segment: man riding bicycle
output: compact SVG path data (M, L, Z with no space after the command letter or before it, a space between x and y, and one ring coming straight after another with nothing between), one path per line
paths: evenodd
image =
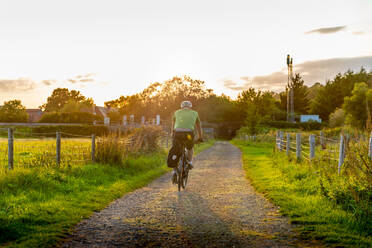
M195 126L198 134L198 140L202 141L202 135L201 122L199 116L197 112L191 109L193 104L189 101L183 101L181 104L181 109L177 110L174 114L172 120L172 128L173 146L177 146L183 143L187 150L187 157L189 170L193 168L192 162L193 154L194 138L194 134ZM173 168L172 180L174 183L176 176L177 178L176 172L177 168Z

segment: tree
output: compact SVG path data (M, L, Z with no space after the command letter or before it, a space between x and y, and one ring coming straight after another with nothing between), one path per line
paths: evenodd
M136 119L143 115L147 118L151 118L158 114L164 119L169 119L175 110L179 109L180 103L184 100L190 100L193 104L194 108L197 108L200 102L213 95L212 90L206 88L204 81L193 79L187 76L182 77L175 77L162 83L157 82L152 84L140 93L129 96L122 96L119 98L111 101L105 102L105 106L119 108L122 114L134 114Z
M201 116L203 121L215 123L222 123L227 122L242 123L244 120L240 114L239 109L236 103L229 97L223 94L219 96L213 94L207 98L201 100L195 109L199 114Z
M248 113L256 112L259 116L271 119L273 119L274 115L278 112L275 99L274 97L274 93L270 92L263 92L259 90L257 92L254 88L250 88L250 89L242 91L238 96L237 100L237 104L240 110L240 114L245 120L248 115L247 109L250 109ZM249 108L254 104L254 111Z
M314 84L310 87L309 86L307 90L308 94L307 95L309 100L311 101L309 102L313 102L316 97L317 96L320 89L324 87L323 85L318 82L317 82Z
M3 106L1 107L0 108L0 122L7 122L11 123L22 122L27 122L28 120L28 115L26 111L26 108L22 105L20 100L12 100L8 101L5 101Z
M87 106L92 106L94 102L93 102L92 98L87 98L80 93L80 91L72 90L70 91L66 88L58 88L53 91L53 92L51 96L47 98L47 102L38 108L42 109L46 112L59 112L64 108L66 104L73 102L85 104Z
M344 125L345 119L345 112L342 108L338 108L332 113L331 114L329 118L329 126L332 128L336 127L340 127Z
M352 91L352 95L345 97L343 107L345 111L346 117L346 122L351 125L362 129L365 127L367 118L367 103L369 108L371 109L369 106L372 106L372 89L368 89L368 85L363 82L360 83L356 83Z
M300 114L307 114L309 110L310 106L310 101L308 97L308 88L305 84L304 86L304 81L301 76L301 75L297 73L293 78L294 102L294 109L295 113ZM282 92L280 95L280 103L281 109L286 110L287 110L287 92Z
M246 110L246 116L245 123L248 129L248 133L251 135L254 135L258 133L258 127L261 121L262 117L258 112L259 112L257 106L253 104L252 104L248 106Z
M359 82L372 82L372 72L367 73L365 69L361 67L361 69L357 74L350 70L343 74L337 74L333 80L328 80L325 86L319 89L317 94L315 98L312 102L310 108L310 113L320 115L321 119L325 121L328 121L330 114L334 112L337 108L341 108L344 102L344 98L351 95L355 84Z
M92 104L91 103L86 101L82 102L78 102L74 100L71 100L67 102L60 111L61 112L67 113L76 112L80 112L84 109L92 108Z

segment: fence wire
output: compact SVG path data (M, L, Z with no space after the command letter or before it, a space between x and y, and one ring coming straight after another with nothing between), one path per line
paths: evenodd
M13 133L14 134L13 143L13 168L53 167L57 165L62 167L76 165L83 165L92 162L92 136L73 134L64 132L60 132L60 159L58 164L57 159L57 134L53 132L46 133L22 132L15 129ZM8 128L0 128L0 174L8 169ZM134 140L133 138L117 135L119 140L118 144L123 146L129 151L131 147L141 145L142 140ZM171 140L169 134L164 132L158 139L158 146L164 148L169 148L171 144ZM95 140L95 146L96 148L101 137L97 137Z
M312 161L321 161L326 162L330 164L338 164L340 157L340 139L337 139L318 135L314 135L315 139L314 150L314 157L310 159L311 150L311 146L310 142L309 135L302 135L301 140L300 149L301 147L301 159L309 162ZM276 136L270 136L270 138L266 138L266 140L273 140L277 149L283 152L287 152L287 148L289 149L288 152L289 156L294 156L297 152L296 133L289 133L290 140L288 144L287 138L287 134L280 133ZM240 135L240 139L254 141L250 136L245 135L241 136Z

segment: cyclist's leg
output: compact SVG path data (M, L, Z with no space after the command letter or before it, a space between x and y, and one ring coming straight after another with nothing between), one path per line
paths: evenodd
M187 157L189 162L191 163L193 158L194 149L192 147L191 149L187 149Z
M188 161L191 168L193 167L192 162L194 150L193 148L194 146L194 134L192 133L190 133L188 137L189 137L186 142L187 156Z
M182 136L176 132L173 137L172 144L174 146L181 146L182 140ZM177 176L178 164L177 166L173 168L172 175L172 181L175 185L177 182Z

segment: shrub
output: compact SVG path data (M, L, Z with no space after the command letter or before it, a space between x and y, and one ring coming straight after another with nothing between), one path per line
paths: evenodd
M28 115L26 111L26 108L22 105L20 100L13 100L9 101L5 101L3 106L0 107L0 122L16 123L17 122L27 122L28 120Z
M285 121L266 121L261 124L264 126L271 127L281 129L295 128L299 128L299 124L297 123L293 123Z
M163 133L160 127L142 127L136 129L130 130L127 134L123 136L113 133L100 137L97 141L96 157L96 161L104 164L123 165L128 155L132 154L136 154L152 152L159 150L159 139Z
M333 128L338 127L340 127L344 125L345 119L345 113L343 109L339 108L338 108L330 115L329 122L329 127Z
M322 123L315 121L310 120L310 121L298 123L299 128L305 131L318 130L320 130L322 127Z
M49 113L45 113L39 121L41 123L85 123L89 124L94 122L95 121L99 121L103 120L98 116L87 112L62 112L64 113L56 112L51 112Z
M347 145L347 151L345 160L341 170L341 175L337 175L337 164L333 164L332 167L323 163L319 163L318 166L321 175L320 180L321 190L324 196L330 199L343 208L343 209L353 213L355 218L361 223L360 228L363 230L369 230L367 234L372 235L372 163L367 154L368 146L368 142L366 141L360 140L356 142L351 140Z
M82 125L71 125L67 126L63 125L57 125L55 126L40 126L32 128L30 134L35 133L43 133L45 137L46 136L49 136L54 137L56 132L58 131L71 134L88 136L94 134L98 136L100 136L108 134L109 132L108 128L105 126ZM46 133L51 133L49 134Z

